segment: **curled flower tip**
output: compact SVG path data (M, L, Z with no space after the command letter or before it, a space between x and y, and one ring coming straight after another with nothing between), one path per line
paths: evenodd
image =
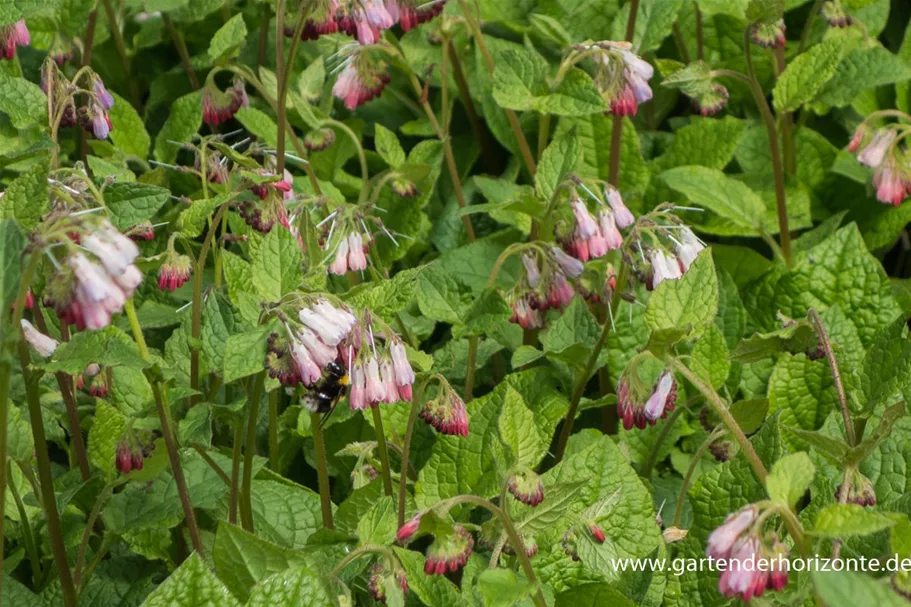
M189 257L185 255L172 255L171 258L164 262L159 270L158 279L158 283L159 289L172 292L187 282L191 276L191 261Z
M305 137L303 143L306 149L312 152L325 150L332 146L336 139L336 134L334 130L330 128L322 128L309 131Z
M606 541L606 536L603 530L599 525L593 523L588 525L588 530L591 536L597 543L602 544Z
M830 0L825 2L821 9L821 13L825 21L830 27L843 28L849 27L853 22L852 17L845 11L840 2Z
M725 86L718 84L714 84L693 100L697 111L704 117L715 115L726 106L729 98L729 92Z
M458 436L467 436L469 432L469 423L465 404L459 396L451 391L438 395L435 399L425 402L418 416L442 434Z
M434 541L427 550L424 570L427 575L442 575L448 572L453 574L465 565L473 550L474 540L471 534L463 527L459 525L455 525L450 533L442 533L435 536Z
M786 29L784 19L769 23L762 22L753 24L750 31L752 41L759 46L765 48L780 48L785 46L786 42L785 33Z
M541 503L544 498L544 486L539 476L535 473L531 471L516 472L512 474L507 481L507 487L511 494L519 501L529 506L534 507Z
M402 177L397 177L392 179L391 184L391 188L395 194L402 198L410 198L415 196L419 193L416 184L409 180Z
M561 545L564 551L564 553L571 557L573 561L578 562L580 558L577 551L577 538L574 529L568 529L561 538Z
M8 60L12 60L15 56L17 46L27 46L30 42L30 34L28 29L24 20L20 20L12 24L0 27L0 58Z
M419 528L423 513L419 513L404 523L398 530L396 536L396 540L400 542L404 542L412 538Z
M876 505L876 496L875 489L869 478L859 472L855 467L846 471L843 479L835 493L836 500L840 502L855 504L866 507L871 507Z
M56 340L42 333L37 329L26 319L21 319L20 323L22 330L25 339L38 355L44 358L50 357L55 351L59 344Z

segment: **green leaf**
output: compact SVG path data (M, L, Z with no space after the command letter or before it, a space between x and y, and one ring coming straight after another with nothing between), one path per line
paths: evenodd
M791 426L782 426L782 429L796 437L829 459L833 464L840 465L844 464L849 451L849 447L842 439L834 438L820 431L813 431Z
M23 78L15 78L0 72L0 111L8 115L14 128L23 129L34 126L47 126L47 98L37 85Z
M263 371L267 336L271 331L269 326L260 326L243 333L231 335L226 340L224 352L224 382L229 383L241 378Z
M499 568L492 569L488 568L477 578L477 589L484 601L485 607L510 607L523 600L530 597L534 592L534 586L527 581L519 579L512 570Z
M652 1L639 3L633 38L633 46L640 55L652 50L657 50L661 43L672 32L672 27L683 4L683 0L650 0ZM630 10L630 3L623 5L612 25L613 34L610 39L617 40L625 39L625 32Z
M240 607L240 603L231 595L226 587L208 568L200 555L194 553L153 592L143 602L142 607L174 607L178 604L182 607Z
M526 406L523 396L512 387L507 387L499 417L499 434L504 443L509 447L516 464L535 468L543 458L547 451L551 437L543 435L535 421L533 412Z
M811 47L804 53L798 56L789 64L776 83L773 93L773 103L776 111L792 111L813 100L829 80L834 76L846 49L842 40L826 40L819 44Z
M14 218L23 231L30 231L37 226L41 218L48 209L49 197L48 175L49 165L45 160L37 163L27 171L23 173L11 182L0 200L0 219L7 217Z
M431 319L455 325L462 324L463 313L465 307L461 299L458 282L437 264L435 264L426 268L418 277L418 283L417 300L422 314Z
M746 17L748 22L753 23L771 23L777 21L783 17L785 8L785 4L784 0L750 0L746 10Z
M804 451L783 457L775 463L766 479L766 488L771 499L794 510L797 502L811 485L815 472L815 467L809 457Z
M556 607L598 607L604 605L610 605L614 607L635 607L636 603L627 598L622 592L607 583L589 583L576 586L556 596Z
M371 508L363 515L357 525L356 533L361 545L385 545L391 543L394 539L398 528L396 514L396 506L391 496L385 496L375 502Z
M378 123L375 126L375 137L376 151L391 168L395 168L405 163L406 159L405 153L396 135L391 131L382 125Z
M903 315L883 328L869 348L863 362L863 371L861 375L861 384L866 401L865 410L873 410L878 405L887 401L893 396L902 392L911 381L911 341L903 336L906 329L905 317Z
M833 77L826 84L815 100L819 104L835 107L844 107L850 105L863 91L884 85L905 81L911 78L911 66L886 49L878 46L873 48L856 49L848 53L839 64Z
M582 146L575 131L570 129L554 139L545 150L540 160L537 173L535 177L536 191L541 198L547 201L551 200L557 188L570 172L574 171L582 159Z
M496 58L493 85L493 97L501 107L515 110L526 111L534 109L534 99L547 93L547 86L545 80L547 65L543 58L535 52L529 49L509 48L498 54Z
M561 23L568 31L574 41L610 39L611 24L618 12L621 4L618 0L544 0L539 2L536 11L553 18Z
M148 156L151 143L151 139L142 120L130 103L118 95L112 92L115 101L113 106L107 111L113 127L110 133L111 141L117 149L125 153L145 160Z
M111 221L118 229L122 230L132 227L153 217L169 198L171 192L167 189L153 185L138 183L114 183L107 187L104 192L105 204L110 214Z
M16 223L12 219L0 220L0 309L9 310L17 297L20 280L20 268L22 251L25 243L22 235ZM4 328L8 314L0 314L0 331Z
M121 331L112 327L97 331L81 331L72 336L69 342L61 344L55 352L53 361L44 365L45 369L50 372L62 371L70 375L80 375L90 363L96 363L104 367L122 366L143 369L150 365L140 355L136 345Z
M269 145L273 147L277 145L277 126L270 116L254 107L242 107L234 116L244 127L247 130L264 141Z
M202 124L201 93L197 91L183 96L174 101L170 108L170 114L155 139L154 156L159 162L172 163L176 160L180 146L168 142L188 143L197 132Z
M305 565L306 561L302 553L291 551L250 534L238 527L221 520L217 529L213 551L214 566L219 578L224 581L233 595L245 601L256 584L274 574L286 571L291 567Z
M237 56L246 41L247 29L241 13L238 13L224 24L213 36L210 42L208 53L209 57L213 62L217 63Z
M214 368L224 368L224 358L226 341L236 330L237 321L230 305L223 297L215 294L210 294L204 304L201 335L203 352Z
M264 299L268 301L278 301L281 297L297 288L303 279L301 268L303 259L299 244L289 230L281 229L273 229L265 237L252 255L252 281L257 293Z
M585 116L604 111L608 109L603 97L590 76L584 71L577 69L572 69L566 75L564 79L553 92L531 99L531 107L539 113L561 116Z
M253 480L253 506L254 526L258 537L289 549L303 549L311 535L321 528L321 516L319 495L311 490L294 484L289 481Z
M767 398L755 398L751 399L741 400L732 404L730 408L731 414L737 422L745 434L751 434L757 431L761 426L766 417L769 408L769 404Z
M251 592L245 607L328 607L338 604L336 596L329 587L324 575L319 574L309 567L300 567L286 570L266 578L257 584Z
M113 407L102 400L98 399L93 420L93 424L89 432L87 450L89 461L95 466L101 469L104 477L107 481L114 479L118 473L115 467L115 460L117 445L123 437L126 426L126 418Z
M664 281L656 287L649 300L645 315L646 325L652 330L673 328L686 329L691 326L698 336L714 319L718 309L718 284L710 248L700 254L681 279Z
M832 504L821 509L817 515L813 529L811 533L816 536L832 538L842 538L850 536L868 535L892 526L896 521L892 518L882 513L871 510L857 504Z
M907 605L906 599L892 590L890 586L861 573L851 572L825 572L813 571L812 577L817 596L829 607L857 607L861 606L878 607L903 607Z
M765 205L760 197L745 184L729 177L719 170L700 166L681 166L664 172L660 175L668 186L686 196L689 201L715 213L724 221L716 220L705 225L701 224L693 227L721 235L754 235L760 232L765 212Z

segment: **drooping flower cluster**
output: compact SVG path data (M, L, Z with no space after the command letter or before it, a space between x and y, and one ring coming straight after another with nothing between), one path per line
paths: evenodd
M665 280L675 280L684 276L706 245L672 211L676 208L672 205L662 204L652 213L642 219L631 232L624 249L624 257L649 291L654 289Z
M410 402L413 396L413 384L415 380L415 374L408 359L405 345L389 326L381 325L370 313L365 313L363 319L358 325L343 347L343 355L350 373L351 381L349 396L349 407L356 411L376 406L381 403L392 403L400 401ZM378 340L382 335L383 341Z
M91 70L80 72L82 83L69 81L53 59L49 57L42 66L41 89L52 98L50 105L52 120L57 120L58 114L60 118L59 127L66 127L79 125L87 132L91 133L98 139L106 139L113 128L108 111L112 108L115 100L98 75ZM75 96L85 96L84 102L77 110Z
M353 110L379 96L391 79L387 63L368 50L356 49L345 59L343 67L333 87L333 95L344 102L345 108Z
M357 39L361 45L372 45L380 39L382 30L388 29L399 23L405 32L439 15L442 11L446 0L434 0L427 2L420 0L321 0L312 8L301 32L301 40L314 40L322 35L341 32ZM294 27L287 26L284 33L289 36L294 36Z
M124 438L118 443L115 456L115 464L118 471L122 474L127 474L135 470L142 470L144 465L144 458L142 448L131 446L131 442L128 438Z
M596 65L594 80L608 108L605 113L623 116L635 116L638 111L638 106L650 100L653 94L648 82L654 75L654 68L632 51L632 45L628 42L603 41L590 46L576 47L575 51L584 52L594 51L592 56Z
M699 60L691 63L681 69L673 71L665 75L662 85L666 87L678 89L692 100L694 109L703 116L710 116L716 114L728 103L729 93L726 87L718 83L715 79L718 74L704 61Z
M544 323L544 313L550 309L560 310L569 304L576 291L570 281L576 279L582 274L584 267L582 262L568 255L556 246L541 245L533 247L521 255L525 273L507 295L506 299L513 311L510 321L518 324L524 328L541 328Z
M469 432L469 422L466 405L462 399L445 379L440 379L440 388L435 398L426 400L419 412L419 417L442 434L458 436L467 436Z
M359 272L367 269L370 249L375 243L374 233L370 230L377 230L385 234L394 244L398 244L392 234L384 225L382 220L362 205L344 203L336 206L317 224L320 242L328 272L333 275L344 276L348 271Z
M285 334L272 333L268 339L265 366L270 376L287 386L295 386L300 383L309 386L318 381L330 363L344 364L345 359L344 343L357 323L357 317L344 306L323 297L311 297L296 303L297 319L284 317Z
M470 532L460 525L453 525L450 532L439 532L435 534L433 543L427 548L424 570L427 575L443 575L448 572L452 573L461 569L467 562L474 548L474 539Z
M104 398L108 392L107 378L101 366L96 363L90 363L83 372L76 377L76 388L83 391L96 398Z
M507 488L512 495L519 501L529 506L535 507L544 500L544 487L541 478L534 471L524 468L515 471L507 478Z
M864 122L856 129L848 146L849 151L857 154L857 158L860 163L873 169L873 185L876 189L876 197L881 202L898 206L911 194L911 153L907 148L898 146L899 138L897 130L889 125L871 131Z
M136 244L118 231L105 219L96 218L83 220L67 217L69 236L66 243L68 252L56 272L49 281L46 292L47 298L62 320L79 328L94 330L102 328L110 324L112 314L119 312L124 304L142 280L142 274L133 263L139 253ZM71 239L77 240L80 247L75 247Z
M766 590L780 591L787 584L788 570L786 559L788 550L778 539L774 531L762 536L762 520L758 517L759 509L756 505L749 505L727 517L723 524L711 533L707 540L706 555L727 563L719 578L719 591L726 597L739 596L745 601L762 596Z
M27 320L21 319L21 328L25 339L36 353L43 358L48 358L55 352L59 344L56 340L42 333Z
M290 223L286 209L285 202L294 198L292 174L286 169L283 174L281 179L276 179L277 175L266 167L255 172L260 176L256 181L251 181L250 190L258 200L246 200L238 203L237 207L240 215L250 227L262 233L269 233L277 222L288 228Z
M783 19L755 23L751 25L750 33L752 41L759 46L765 48L781 48L785 46L786 42L785 34L786 30L785 24Z
M631 363L620 379L617 391L617 411L625 430L631 430L634 426L643 429L648 425L654 425L658 419L666 416L675 406L677 395L677 384L672 374L666 369L658 378L644 402L641 397L644 391L641 385L641 381L638 377L636 365Z
M375 601L386 603L386 590L390 582L393 582L399 586L404 594L408 593L408 584L407 577L404 570L397 566L391 574L390 573L387 566L380 562L376 562L371 566L370 575L368 582L368 590Z
M573 218L572 226L568 232L557 234L566 252L584 263L590 259L603 257L608 251L620 248L623 242L621 231L634 223L635 219L623 201L619 191L606 184L603 189L605 202L590 193L590 197L596 201L596 218L590 211L584 200L578 196L573 196L570 201ZM586 192L591 192L585 188Z
M852 18L845 9L840 0L829 0L823 3L820 12L826 22L830 27L845 28L851 26L853 22Z
M845 471L842 481L839 485L835 493L835 498L838 502L855 504L867 507L875 506L877 502L875 490L872 481L853 466Z
M201 102L204 122L210 126L217 126L231 119L243 107L249 107L249 100L242 80L235 80L226 91L220 91L211 79L203 87Z
M12 24L0 27L0 59L11 60L15 58L16 50L16 46L27 46L30 42L30 34L28 29L24 20L20 20Z

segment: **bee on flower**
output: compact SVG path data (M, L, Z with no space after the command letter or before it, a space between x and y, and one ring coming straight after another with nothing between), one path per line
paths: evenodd
M390 327L366 311L355 328L339 349L340 359L344 361L350 371L351 384L349 394L349 407L355 411L377 406L381 403L392 403L412 400L415 375L407 356L405 345Z

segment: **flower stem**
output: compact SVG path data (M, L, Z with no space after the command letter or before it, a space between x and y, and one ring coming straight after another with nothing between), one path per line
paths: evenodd
M392 496L393 492L387 445L379 406L372 406L371 409L374 423L379 455L382 469L381 471L385 495Z
M469 338L468 350L466 368L466 378L464 388L464 401L467 403L471 401L473 397L473 392L475 380L477 360L477 353L480 338L476 335Z
M232 466L230 482L229 513L228 511L229 523L237 525L238 509L238 501L240 474L241 460L243 440L243 419L235 420L232 456Z
M697 3L695 6L696 14L696 26L697 48L697 60L704 60L704 44L703 21L703 17L702 12ZM629 39L628 35L627 39Z
M578 409L587 384L595 369L597 362L609 336L612 325L608 319L603 325L600 337L590 355L583 372L579 377L572 393L569 408L564 420L555 455L555 464L560 462L564 455ZM621 289L626 284L630 268L624 262L621 266L616 283L618 287L609 303L612 315L619 305Z
M162 435L164 439L176 485L183 509L194 550L203 556L203 547L200 534L179 456L178 445L174 430L168 403L166 401L157 378L149 378L159 417ZM124 305L124 309L140 354L144 360L150 361L150 354L143 335L132 299L128 299Z
M24 337L20 335L18 346L21 369L26 391L30 422L32 431L43 505L47 520L48 533L63 597L65 607L77 607L77 596L71 572L69 567L63 533L56 502L47 443L43 422L36 378L32 378L28 351L25 344ZM5 443L1 451L7 450ZM2 429L6 433L5 422ZM6 466L2 466L5 475Z
M780 118L781 122L781 133L782 149L784 169L787 175L794 175L796 171L796 161L794 145L794 128L793 113L789 112L783 112ZM776 79L785 71L787 63L783 46L779 47L774 50L776 71Z
M423 396L427 383L425 380L415 392L410 411L401 454L402 466L400 477L400 483L398 501L398 526L401 527L405 524L407 488L407 472L409 463L410 449L412 437L418 414L422 404Z
M278 425L279 421L278 416L280 390L275 390L269 393L269 466L270 470L274 472L279 472L278 467Z
M768 472L756 451L734 418L725 402L712 387L707 384L677 358L669 355L666 361L672 369L682 375L702 394L734 438L749 461L757 478L764 484Z
M619 188L619 178L622 144L622 133L624 121L624 117L620 115L613 115L610 150L609 173L608 181L615 187ZM635 25L637 18L640 0L630 0L630 10L625 35L625 40L631 42L635 32Z
M94 40L97 22L97 9L91 12L89 16L83 41L82 66L87 68L91 65ZM80 156L83 162L87 164L88 148L88 132L84 129L80 129Z
M820 12L823 0L815 0L815 1L810 10L802 31L797 53L800 54L805 50L811 28L816 15Z
M177 50L184 70L193 89L200 90L200 83L191 62L185 42L181 34L175 27L167 12L162 12L162 19Z
M533 568L526 552L524 544L514 525L505 511L487 500L473 495L461 495L445 502L448 507L461 503L473 504L484 508L500 520L502 524L527 579L531 585L536 586L537 582ZM533 601L536 607L546 607L546 602L540 588L537 588Z
M756 76L751 53L751 38L748 29L744 32L744 49L750 86L756 103L761 115L768 134L774 177L781 250L786 263L789 267L792 262L792 254L791 239L787 211L783 164L778 133L774 117Z
M246 532L254 533L254 525L252 505L252 477L253 459L256 451L255 444L259 405L264 382L264 372L260 372L255 377L247 406L248 416L244 446L244 458L241 494L243 502L241 510L242 526Z
M475 16L469 9L465 0L458 0L462 12L469 26L478 49L481 53L488 71L492 77L495 70L494 60L485 40L479 24L479 16ZM520 153L531 177L535 176L537 167L529 145L517 116L513 110L506 108L505 113L518 145Z
M537 153L538 162L540 162L544 152L547 146L550 134L551 115L547 114L543 114L539 118L538 146Z
M496 172L497 160L491 144L490 138L480 119L471 96L470 91L459 56L451 39L448 39L446 51L452 64L453 76L457 86L458 92L476 140L479 144L486 169L492 174Z
M9 483L7 487L15 503L19 515L22 528L22 536L32 569L32 575L35 586L39 587L39 581L42 576L42 569L41 560L35 540L35 535L28 517L25 507L15 483ZM9 459L7 472L8 476L12 476L12 461ZM76 583L78 587L78 578ZM0 378L0 382L4 381Z
M713 442L719 438L722 433L715 431L699 446L694 454L686 473L683 479L676 503L673 524L672 526L679 528L681 523L682 513L686 495L696 468L701 460L705 452Z
M131 70L130 61L127 55L125 42L119 27L116 14L110 0L101 0L107 16L110 28L111 35L121 62L123 74L129 83L133 106L140 115L142 114L142 108L141 97L138 83L138 79L131 77Z
M261 11L259 35L258 40L257 63L259 67L265 66L267 58L268 35L271 18L271 8L269 3L263 3Z
M318 485L320 497L321 509L323 526L329 529L334 529L332 509L331 494L329 482L328 465L322 426L322 419L320 415L316 413L311 413L310 416L314 442L314 451L317 467Z
M680 415L687 408L678 406L667 418L662 426L658 436L640 470L640 476L646 479L650 479L654 467L657 462L662 445L669 435L672 428L675 422Z
M853 447L857 443L855 431L847 401L846 394L833 348L827 332L820 316L815 309L811 308L808 312L808 316L813 323L816 332L831 370L838 400L844 422L846 439L849 446Z
M74 576L75 584L77 588L81 587L82 573L89 541L96 522L104 504L117 486L126 482L123 476L106 485L98 495L86 523L77 556Z
M276 0L276 77L278 84L276 112L278 128L277 145L277 173L281 176L285 167L285 138L287 131L292 129L287 122L287 111L286 102L289 82L298 45L309 13L316 2L307 2L302 8L292 37L288 59L285 64L283 48L285 0ZM318 185L314 186L318 193ZM311 181L316 179L312 176Z

